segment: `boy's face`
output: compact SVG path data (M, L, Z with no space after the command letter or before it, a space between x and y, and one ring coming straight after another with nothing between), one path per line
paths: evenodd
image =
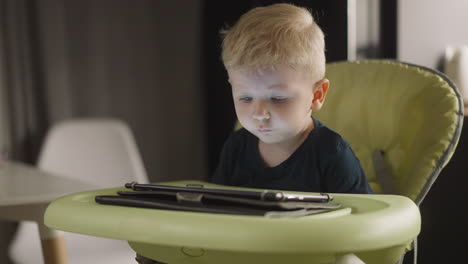
M287 67L280 67L273 71L249 72L234 70L228 70L229 80L231 84L233 97L237 116L243 127L256 136L264 143L269 144L278 144L292 142L304 132L311 128L313 124L311 117L311 111L317 111L323 102L328 86L328 80L325 79L318 82L309 78L304 74Z

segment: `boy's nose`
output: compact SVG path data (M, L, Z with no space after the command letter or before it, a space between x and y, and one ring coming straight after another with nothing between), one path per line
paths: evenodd
M257 103L257 104L254 109L253 115L252 115L255 120L259 120L259 121L263 120L267 120L270 118L270 114L267 109L266 109L262 103Z

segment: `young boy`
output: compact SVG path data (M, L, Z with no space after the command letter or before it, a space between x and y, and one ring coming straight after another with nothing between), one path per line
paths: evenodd
M277 4L269 6L256 8L244 14L234 26L225 32L222 47L222 58L229 77L237 117L243 128L232 134L223 147L219 164L210 182L226 185L270 189L315 192L346 193L372 193L360 164L349 145L341 136L312 117L312 113L318 111L324 103L330 83L325 77L324 35L308 10L288 4Z
M372 193L358 161L347 142L339 135L312 117L312 113L319 110L323 104L329 87L329 81L324 78L325 72L324 37L322 32L306 9L287 4L276 4L271 6L256 8L244 14L234 26L226 32L223 44L222 58L229 76L237 117L243 128L232 134L225 144L221 154L221 160L210 182L226 185L298 191L342 193ZM353 253L338 257L335 264L363 263ZM161 263L138 256L139 263Z

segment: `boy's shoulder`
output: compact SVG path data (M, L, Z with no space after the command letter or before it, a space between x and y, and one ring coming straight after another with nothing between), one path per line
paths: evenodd
M310 143L316 145L317 148L321 151L319 152L331 154L329 155L337 154L348 148L349 148L349 143L338 133L321 122L315 119L315 128L312 130L310 136L309 134Z

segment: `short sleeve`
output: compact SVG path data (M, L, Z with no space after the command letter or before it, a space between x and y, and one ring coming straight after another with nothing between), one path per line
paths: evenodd
M357 158L349 146L346 144L327 165L325 176L326 186L326 192L339 193L371 194L372 192L364 173Z

